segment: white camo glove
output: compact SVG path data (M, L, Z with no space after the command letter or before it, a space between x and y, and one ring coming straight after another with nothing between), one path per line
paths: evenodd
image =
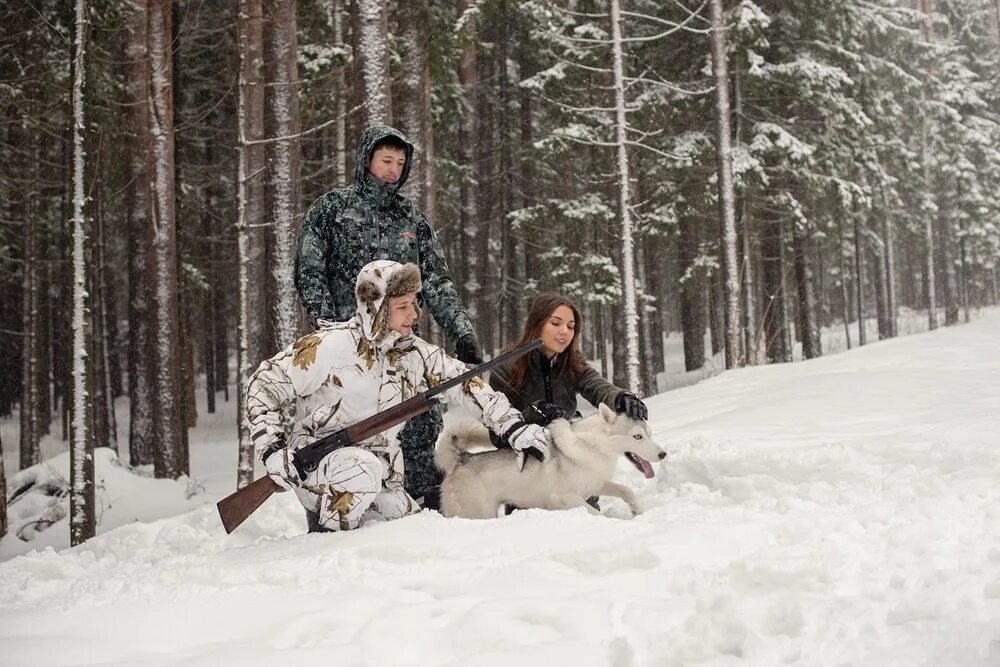
M525 455L530 454L542 462L549 456L551 443L551 435L547 428L534 424L526 424L518 422L506 433L504 437L512 448L518 452L517 462L519 470L524 466Z
M286 447L281 446L270 450L263 455L265 468L268 475L279 487L286 491L291 490L295 484L295 477L297 477L297 473L291 461L290 453Z

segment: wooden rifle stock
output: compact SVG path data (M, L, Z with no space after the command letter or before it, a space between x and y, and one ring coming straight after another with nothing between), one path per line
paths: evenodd
M284 490L268 476L265 475L243 488L224 498L217 503L217 508L227 534L232 532L238 526L273 494Z
M422 393L364 419L357 423L322 438L295 451L293 455L293 462L302 480L315 470L322 458L338 448L358 443L429 410L436 402L435 396L480 374L540 347L542 341L538 339L521 347L506 353ZM284 490L266 475L218 502L217 507L226 532L230 533L263 504L274 493Z

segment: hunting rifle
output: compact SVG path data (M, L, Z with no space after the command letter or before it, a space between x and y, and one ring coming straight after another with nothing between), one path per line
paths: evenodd
M364 419L353 425L339 430L295 451L293 455L293 463L301 480L316 469L320 461L334 450L362 442L373 436L429 410L437 401L436 396L471 379L540 347L542 343L539 338L530 343L510 351L387 409ZM218 502L217 507L226 532L230 533L255 511L274 493L284 491L267 474Z

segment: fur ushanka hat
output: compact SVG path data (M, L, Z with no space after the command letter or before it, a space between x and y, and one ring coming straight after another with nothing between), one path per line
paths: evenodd
M386 299L421 291L422 280L419 268L413 263L402 264L389 260L377 260L364 266L358 275L355 288L358 310L366 337L371 341L378 342L387 334L389 314Z

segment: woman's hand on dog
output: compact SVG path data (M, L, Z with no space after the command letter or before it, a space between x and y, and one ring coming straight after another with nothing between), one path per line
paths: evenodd
M624 414L630 418L635 420L646 421L648 417L648 409L644 402L634 395L628 392L622 392L617 398L615 408L617 413Z

